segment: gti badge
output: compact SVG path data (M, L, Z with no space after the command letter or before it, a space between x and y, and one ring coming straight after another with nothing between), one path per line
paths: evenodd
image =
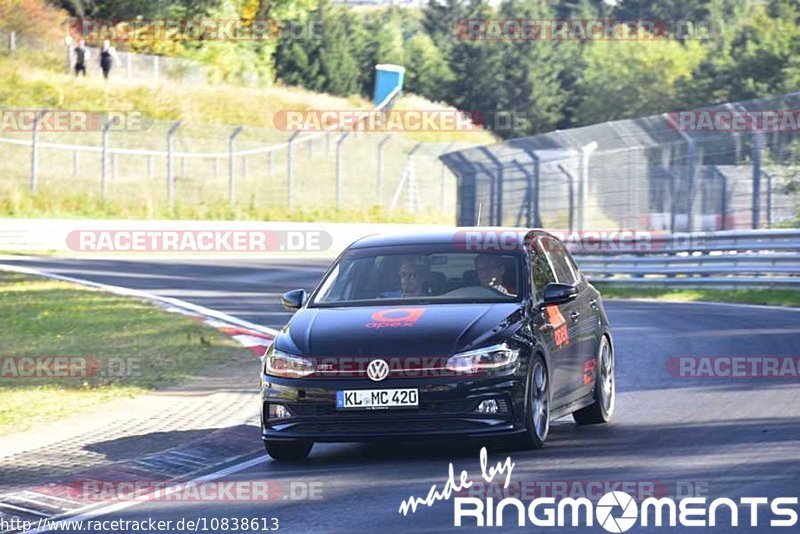
M388 363L384 360L380 359L376 359L369 362L367 369L367 374L369 378L373 381L382 381L388 376L389 372L389 367Z

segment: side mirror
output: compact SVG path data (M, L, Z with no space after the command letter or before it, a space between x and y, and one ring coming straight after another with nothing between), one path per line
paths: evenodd
M302 289L294 289L283 294L281 298L281 305L288 311L295 312L301 308L306 298L306 292Z
M560 304L568 302L576 298L578 294L578 288L572 285L557 283L550 283L544 288L543 299L543 304L547 305L556 304Z

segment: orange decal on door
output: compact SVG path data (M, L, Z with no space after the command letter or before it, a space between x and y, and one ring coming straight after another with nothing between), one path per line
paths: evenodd
M556 345L559 347L569 344L569 336L566 321L557 305L550 306L546 306L545 310L548 320L554 329L554 334Z

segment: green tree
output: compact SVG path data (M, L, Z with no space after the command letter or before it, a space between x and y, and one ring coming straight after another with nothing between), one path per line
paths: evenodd
M584 96L574 116L580 125L648 115L671 111L683 107L679 93L680 84L691 77L694 70L705 57L706 50L699 42L689 42L682 44L674 40L661 39L650 41L597 41L589 43L584 49L583 58L587 67L579 81Z
M765 5L751 1L732 6L725 2L712 5L711 17L719 21L719 34L709 44L709 53L705 61L698 65L691 79L683 85L682 95L685 103L690 106L708 103L742 100L797 90L799 78L800 64L797 59L800 54L800 11L795 3L784 0Z
M406 57L405 64L406 68L405 83L405 90L421 95L435 101L445 100L448 95L449 85L452 81L453 74L448 65L446 60L427 34L419 33L407 41L405 53Z

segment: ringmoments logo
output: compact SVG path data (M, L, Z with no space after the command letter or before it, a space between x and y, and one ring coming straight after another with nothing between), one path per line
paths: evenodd
M795 527L798 522L798 497L782 497L770 499L764 497L718 498L709 501L706 497L688 497L677 501L669 497L644 499L640 504L629 494L623 491L612 491L605 494L594 504L589 498L565 498L558 501L552 497L537 498L527 503L513 497L503 499L496 502L491 498L455 497L454 502L454 526L486 527L511 525L544 527L583 526L591 527L596 523L608 532L617 533L625 532L636 526L674 527L679 526L693 527L740 526L740 519L744 517L743 526Z
M743 526L796 527L798 520L798 497L741 497L736 500L724 497L710 500L704 496L687 496L678 500L668 497L647 497L639 502L629 493L617 489L606 492L595 502L586 497L568 497L557 499L550 495L524 501L516 497L462 496L478 485L502 485L503 490L510 489L515 465L510 456L493 465L489 462L487 450L484 446L480 452L480 477L472 477L465 469L456 474L453 464L449 463L447 480L440 487L433 483L425 497L410 496L401 503L397 512L405 516L416 513L419 507L431 507L442 501L453 500L453 526L482 527L510 526L561 527L594 526L595 522L605 530L614 533L626 532L636 526L674 527L679 526L695 527L738 526L742 520Z

